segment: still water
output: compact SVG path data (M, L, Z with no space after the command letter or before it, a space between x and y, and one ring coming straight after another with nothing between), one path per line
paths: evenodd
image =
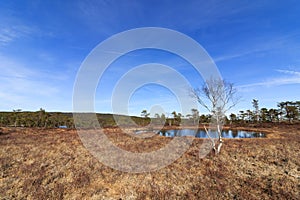
M194 136L198 138L208 138L207 134L206 134L205 130L197 129L182 129L180 130L164 130L158 131L158 135L159 134L162 136L170 137L181 136ZM247 131L239 130L223 130L222 135L223 138L261 138L266 137L264 133L258 132ZM213 137L217 137L217 134L213 132L210 132L210 136Z
M158 133L163 136L169 137L182 136L194 136L198 138L207 138L207 134L206 134L205 130L198 129L183 129L179 130L169 130L159 131ZM267 136L264 133L248 131L234 130L223 130L222 135L223 138L262 138ZM214 132L210 132L210 136L213 137L217 137L217 134Z

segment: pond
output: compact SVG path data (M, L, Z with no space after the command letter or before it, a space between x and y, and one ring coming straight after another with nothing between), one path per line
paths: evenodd
M194 136L198 138L208 138L207 134L206 134L205 130L197 129L182 129L180 130L162 130L158 132L160 135L168 137L183 136ZM223 130L222 133L222 137L225 138L262 138L267 136L264 134L265 133L248 131L238 130ZM211 137L217 137L217 134L212 132L210 134Z
M174 129L175 130L169 130L151 131L151 132L155 132L162 136L170 137L181 136L194 136L198 138L208 138L207 134L206 134L205 130L199 129L182 129L178 130ZM249 131L239 130L223 130L222 135L223 138L262 138L266 137L265 133ZM216 138L217 136L217 134L212 132L210 134L211 137ZM134 133L138 134L145 133L143 132L148 132L150 131L137 131Z

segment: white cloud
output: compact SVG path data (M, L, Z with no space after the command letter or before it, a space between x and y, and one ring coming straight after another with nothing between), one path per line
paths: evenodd
M286 75L275 78L271 78L264 81L254 83L238 86L238 89L241 91L251 91L252 89L252 88L261 86L264 87L269 87L286 85L295 84L300 84L300 72L296 71L284 70L276 70L276 71L281 73L286 74Z
M288 77L286 78L280 78L272 79L260 82L249 84L238 86L238 88L245 88L252 87L263 86L268 87L284 85L293 84L300 84L300 77L292 77L288 78Z
M230 60L236 58L242 57L248 55L252 53L258 52L258 50L254 50L250 51L246 51L241 53L230 54L217 57L213 59L216 62L218 62L226 60Z
M0 27L0 46L4 46L7 45L12 42L23 37L25 37L31 34L32 34L33 31L34 30L27 26L10 26L8 27Z
M40 72L23 65L9 58L0 55L0 61L1 59L0 68L1 73L0 78L1 85L0 90L0 101L3 102L1 106L3 106L7 109L9 107L16 105L24 106L32 108L37 105L34 104L41 104L54 98L59 92L59 88L53 85L51 81L48 79Z
M216 62L231 60L237 58L246 57L244 58L251 56L251 54L255 54L267 52L268 53L271 51L283 51L283 53L285 53L294 54L300 46L292 41L300 35L300 32L293 32L289 34L280 35L276 35L274 32L274 35L265 35L256 37L252 37L251 39L230 45L231 52L225 53L224 54L219 56L216 56L212 59ZM281 70L282 73L285 70Z
M296 71L287 70L283 70L277 69L276 71L281 73L293 75L298 76L300 76L300 72Z

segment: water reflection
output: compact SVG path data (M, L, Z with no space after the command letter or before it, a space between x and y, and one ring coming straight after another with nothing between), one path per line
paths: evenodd
M184 129L180 130L162 130L158 132L161 136L171 137L180 136L194 136L198 138L208 138L207 134L206 134L205 130L200 130L202 129L197 130L193 129ZM225 138L260 138L265 137L265 134L264 133L248 131L236 130L224 130L222 133L222 137ZM210 136L214 138L218 137L217 136L217 133L215 132L210 132Z

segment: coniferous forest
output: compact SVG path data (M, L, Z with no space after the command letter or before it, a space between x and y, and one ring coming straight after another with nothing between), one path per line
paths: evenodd
M245 124L266 123L296 123L300 121L300 101L286 101L277 103L277 108L260 108L258 100L253 99L251 108L246 110L242 110L237 113L233 113L227 114L225 123L230 125L235 124L241 125ZM98 119L99 124L103 127L113 127L118 125L131 126L135 124L142 126L152 123L153 125L178 126L182 124L189 125L195 125L195 123L199 122L199 124L205 123L209 123L211 116L208 114L202 114L196 109L191 109L191 113L184 116L180 113L174 111L167 116L166 114L159 114L157 113L153 116L149 117L150 114L145 110L141 111L141 116L132 116L118 115L118 124L116 123L112 114L96 114ZM29 127L52 128L75 128L72 113L56 112L48 112L42 108L37 111L22 111L21 109L17 109L10 112L0 112L0 126L19 127ZM92 126L91 124L81 124L82 127L87 127Z

